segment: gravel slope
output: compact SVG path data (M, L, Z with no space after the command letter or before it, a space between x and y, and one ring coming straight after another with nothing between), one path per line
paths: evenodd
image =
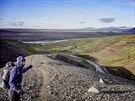
M130 81L128 80L113 76L110 74L104 74L75 66L64 62L53 60L49 58L44 55L32 55L34 56L29 56L27 57L27 61L29 64L32 60L32 65L34 65L34 68L32 69L24 75L24 80L23 84L25 93L22 100L25 101L135 101L135 82ZM88 89L93 86L94 86L98 89L99 89L101 93L97 94L88 92ZM6 101L7 96L6 95L5 90L4 92L1 88L0 91L0 101ZM101 79L102 77L105 82L103 84L99 82L100 77Z

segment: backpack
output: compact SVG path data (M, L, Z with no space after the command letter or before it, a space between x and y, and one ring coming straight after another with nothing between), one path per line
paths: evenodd
M5 89L10 89L9 83L10 73L10 72L15 65L15 63L13 62L7 62L3 70L2 83L2 88Z

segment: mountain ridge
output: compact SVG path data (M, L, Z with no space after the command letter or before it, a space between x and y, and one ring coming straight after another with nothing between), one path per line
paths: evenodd
M126 31L126 32L131 33L135 33L135 27L133 28Z

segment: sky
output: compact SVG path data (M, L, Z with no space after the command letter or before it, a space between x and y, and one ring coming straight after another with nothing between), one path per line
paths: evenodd
M0 28L25 28L46 29L71 29L88 28L95 27L93 28L113 27L123 27L121 26L130 27L135 27L135 0L0 0Z

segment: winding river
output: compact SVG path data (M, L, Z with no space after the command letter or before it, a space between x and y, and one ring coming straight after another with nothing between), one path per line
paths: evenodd
M94 66L95 66L96 70L96 72L106 73L101 69L101 67L100 66L93 62L89 60L85 59L86 61ZM74 55L68 55L72 57L81 58Z

